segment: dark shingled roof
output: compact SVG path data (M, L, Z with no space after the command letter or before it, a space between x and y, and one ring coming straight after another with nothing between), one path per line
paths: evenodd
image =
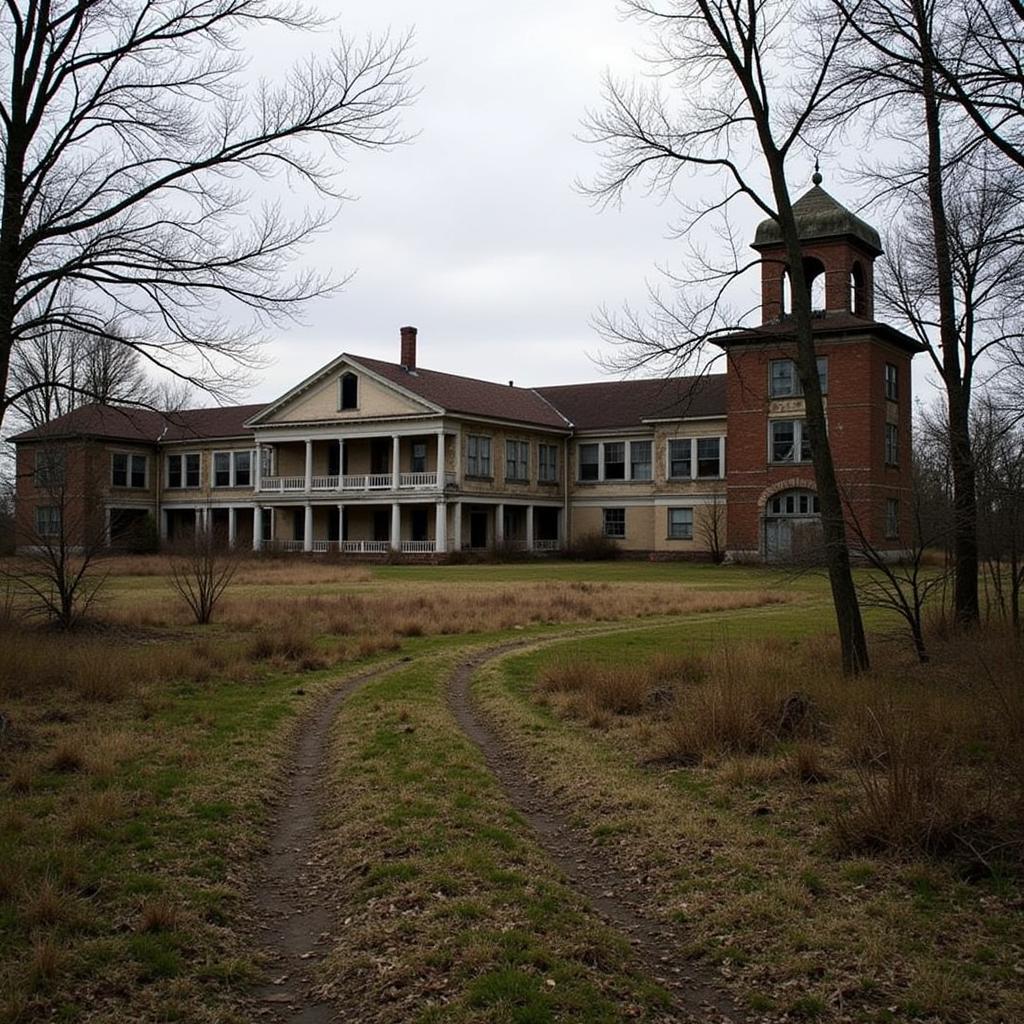
M148 409L91 404L79 408L40 427L22 433L11 439L17 442L74 436L83 436L146 443L242 436L252 433L243 424L266 406L261 404L188 410L171 413L163 413Z
M353 355L352 360L412 393L449 411L495 419L504 419L541 426L566 429L568 425L565 420L540 394L540 390L521 388L420 368L410 371L401 365Z
M853 237L865 244L877 254L882 252L880 237L876 230L841 204L819 185L815 185L792 205L801 241L806 241ZM781 227L774 218L767 218L758 225L752 247L757 249L779 245L782 241Z
M557 408L580 430L594 430L639 427L644 421L696 417L724 416L726 412L726 379L724 373L692 377L614 381L538 388L537 392Z
M813 336L825 338L835 335L850 335L869 334L912 353L927 351L919 341L887 324L863 318L849 312L836 312L812 319ZM734 345L795 341L795 324L790 318L721 336L714 342L724 349Z
M411 372L397 364L353 355L352 361L447 411L550 428L588 430L639 427L647 420L726 415L725 375L646 380L613 381L532 389L499 384L426 369ZM12 439L19 442L78 436L102 438L139 443L171 442L251 435L245 423L268 407L262 404L161 413L154 410L95 405L84 406L40 428L23 433Z

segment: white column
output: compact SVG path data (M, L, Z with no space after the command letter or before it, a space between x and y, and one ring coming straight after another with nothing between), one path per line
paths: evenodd
M262 451L260 442L256 442L254 458L256 462L253 469L254 493L259 493L261 489L262 477Z
M436 502L435 530L435 551L439 553L447 553L447 505L443 502Z
M400 439L398 435L392 435L393 444L392 467L392 486L396 491L399 487L399 472L400 450Z
M167 541L169 534L169 523L170 511L166 509L162 509L160 515L160 537L161 541Z
M343 551L344 533L344 524L345 508L344 504L339 503L337 506L338 514L338 550Z
M462 502L455 502L453 506L453 550L457 551L461 551L462 547L462 525L463 507Z
M306 552L311 552L313 548L313 507L309 502L305 506L304 538L303 543L303 550Z
M228 508L228 543L231 548L235 548L237 529L237 509L233 506Z
M339 490L343 489L344 480L345 452L345 440L339 437L338 442L338 466L339 470L338 485Z
M258 505L253 508L253 550L259 552L262 548L262 543L263 539L262 535L263 521L262 508Z
M437 435L437 468L436 466L438 486L443 489L445 485L446 478L445 473L446 459L445 436L444 431L439 431Z
M195 520L194 529L197 536L203 532L203 509L197 505L194 510ZM109 535L109 511L108 513L108 537Z
M306 447L305 460L305 492L310 492L312 488L313 462L313 443L311 439L307 439L305 443Z
M534 505L528 505L526 512L526 547L527 551L534 551Z
M500 504L495 507L495 546L501 546L504 542L504 505Z
M394 551L401 551L401 517L400 506L396 501L392 505L392 517L390 547Z

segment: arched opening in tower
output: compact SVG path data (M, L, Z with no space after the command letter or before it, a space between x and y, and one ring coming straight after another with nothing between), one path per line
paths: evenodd
M864 268L859 261L854 261L850 275L850 309L855 315L864 317L868 315L867 308Z

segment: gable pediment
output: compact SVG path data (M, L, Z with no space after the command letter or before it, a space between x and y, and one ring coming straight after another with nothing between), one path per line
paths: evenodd
M440 411L438 407L414 396L347 358L341 357L273 403L251 421L253 425L264 426L302 422L340 422L434 414ZM344 403L342 392L342 377L348 377L350 382Z

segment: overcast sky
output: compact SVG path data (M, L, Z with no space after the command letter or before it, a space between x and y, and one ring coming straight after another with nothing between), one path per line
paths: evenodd
M587 107L598 105L600 77L606 66L627 73L639 66L634 53L642 38L636 25L621 21L614 0L538 0L498 5L459 0L379 0L372 4L342 4L341 23L349 33L414 28L419 97L403 121L417 139L391 153L354 153L343 183L359 199L345 207L328 234L319 237L307 252L312 262L356 275L342 293L309 306L305 323L280 334L267 351L273 361L251 398L271 399L344 350L397 361L400 325L419 327L419 363L430 368L532 385L594 380L603 372L590 360L601 344L588 321L602 303L617 306L625 299L642 300L645 278L681 248L666 237L672 210L637 194L622 211L597 211L574 188L574 179L592 175L597 153L576 138Z
M646 280L657 278L657 264L679 263L685 252L667 229L677 214L672 207L635 191L621 210L596 210L574 187L575 179L590 179L597 166L597 152L577 138L586 109L599 105L600 79L606 67L625 76L640 70L636 52L645 39L637 25L622 20L614 0L522 0L514 4L482 4L468 0L384 0L357 4L322 1L322 10L339 15L347 34L414 29L419 97L403 118L415 141L389 153L354 153L343 184L358 197L308 250L309 263L356 275L343 292L309 306L305 322L277 335L266 352L271 361L250 400L270 400L343 351L397 361L400 325L417 325L421 366L531 386L599 379L604 372L592 361L603 345L589 322L601 305L643 304ZM309 38L279 40L255 53L255 70L279 69L286 54L300 55ZM758 213L737 207L734 226L752 236ZM848 187L833 178L825 183L839 199L853 202ZM798 193L811 183L794 181Z

